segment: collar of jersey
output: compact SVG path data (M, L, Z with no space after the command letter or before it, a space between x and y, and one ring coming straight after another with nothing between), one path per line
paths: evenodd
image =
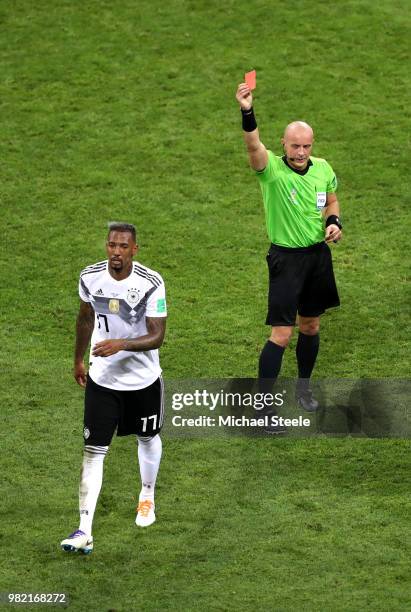
M300 171L300 170L294 168L289 164L285 155L281 158L285 164L286 166L296 173L300 175L305 175L308 171L311 165L312 167L313 163L310 158L305 169Z
M109 268L109 262L110 261L106 260L106 272L108 276L111 280L112 281L116 283L122 283L128 280L132 275L134 271L134 260L132 263L132 267L131 271L129 275L123 279L119 280L115 279L110 273Z

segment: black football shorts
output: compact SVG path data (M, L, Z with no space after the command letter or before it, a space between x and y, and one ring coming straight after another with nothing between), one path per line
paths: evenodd
M296 314L306 317L316 317L324 313L326 309L340 305L333 269L330 248L324 241L308 247L294 248L287 248L272 244L266 257L269 271L268 313L266 320L266 325L277 326L292 326L296 324Z
M163 380L161 376L147 388L127 391L115 390L98 385L88 375L85 393L84 428L84 438L85 444L108 446L116 430L118 436L136 435L151 437L159 433L163 425L164 413L164 395Z

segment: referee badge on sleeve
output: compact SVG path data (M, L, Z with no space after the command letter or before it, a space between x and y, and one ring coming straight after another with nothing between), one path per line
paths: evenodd
M316 201L317 209L322 209L324 208L326 204L326 200L327 194L326 192L317 192L316 197L317 197Z

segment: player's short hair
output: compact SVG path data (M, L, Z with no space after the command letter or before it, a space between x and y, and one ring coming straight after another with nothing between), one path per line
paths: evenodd
M121 222L110 222L108 225L108 236L106 237L109 237L110 233L114 231L119 232L128 232L131 234L134 241L137 245L137 238L136 229L134 225L132 224Z

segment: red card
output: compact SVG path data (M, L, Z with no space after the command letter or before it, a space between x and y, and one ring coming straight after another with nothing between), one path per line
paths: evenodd
M245 76L245 82L248 86L250 90L254 90L256 87L256 70L252 70L252 71L246 73Z

